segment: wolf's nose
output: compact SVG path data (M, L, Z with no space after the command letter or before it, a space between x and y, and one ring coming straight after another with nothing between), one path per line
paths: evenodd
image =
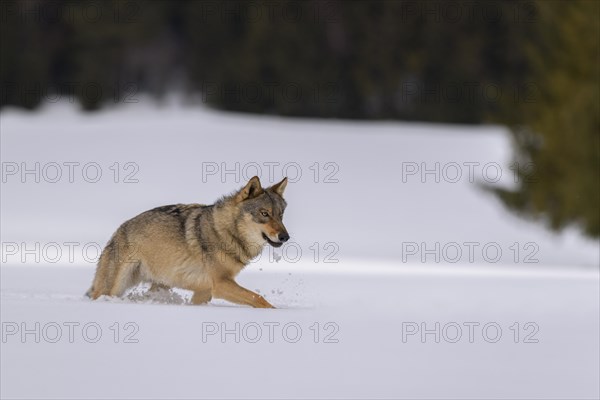
M290 237L289 236L287 233L279 233L278 238L281 242L285 242L289 240Z

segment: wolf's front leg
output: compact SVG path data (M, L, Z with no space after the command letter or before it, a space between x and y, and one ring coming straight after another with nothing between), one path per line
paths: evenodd
M192 298L191 301L192 304L196 305L208 303L212 298L212 291L209 287L208 289L202 288L204 289L198 289L194 290L194 293Z
M238 304L245 304L257 308L275 308L260 295L242 287L232 280L228 279L224 279L216 282L213 288L213 296L219 298Z

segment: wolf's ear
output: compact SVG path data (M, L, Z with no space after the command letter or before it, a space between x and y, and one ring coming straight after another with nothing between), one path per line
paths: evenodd
M283 180L276 184L270 187L269 190L270 190L276 193L282 197L287 185L288 180L286 176Z
M263 193L263 189L260 182L258 176L255 176L249 180L245 187L238 192L235 199L239 202L253 198Z

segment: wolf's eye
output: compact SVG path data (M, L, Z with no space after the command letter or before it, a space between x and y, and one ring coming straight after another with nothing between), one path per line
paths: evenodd
M261 210L261 215L264 217L268 217L268 215L269 215L267 211L263 210L262 212Z

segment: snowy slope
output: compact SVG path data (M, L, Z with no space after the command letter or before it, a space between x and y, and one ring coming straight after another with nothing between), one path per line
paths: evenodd
M589 240L572 230L559 235L548 232L541 224L524 221L506 211L496 198L480 189L480 184L495 181L497 166L501 175L499 185L514 185L511 167L511 145L507 131L500 127L476 127L388 122L323 121L230 114L172 105L160 110L144 102L94 114L81 114L70 104L53 104L37 115L8 110L1 115L1 155L4 165L19 168L13 175L6 171L1 196L2 240L45 244L56 241L66 253L65 242L82 243L76 254L81 258L83 244L90 242L103 245L122 221L157 205L192 202L209 203L242 185L244 174L251 178L259 166L264 184L278 181L286 171L292 183L288 186L289 208L285 218L292 238L307 258L314 258L313 244L317 242L323 256L337 250L337 259L382 258L403 262L403 243L405 253L413 253L412 243L420 245L416 254L406 257L405 262L419 262L425 250L457 243L462 254L456 264L524 264L528 255L532 263L598 267L599 261L598 242ZM439 262L455 259L457 249L450 246ZM421 174L422 169L434 170L439 163L439 183L434 174ZM21 250L6 263L21 263ZM22 175L24 169L34 170L39 162L38 184L35 172ZM462 178L454 182L458 164ZM502 253L495 263L486 260L496 260L496 248ZM411 174L416 164L420 172ZM68 182L71 167L73 183ZM436 262L431 255L425 261ZM210 176L216 165L219 171ZM326 243L336 246L324 249ZM98 170L102 174L95 183Z

